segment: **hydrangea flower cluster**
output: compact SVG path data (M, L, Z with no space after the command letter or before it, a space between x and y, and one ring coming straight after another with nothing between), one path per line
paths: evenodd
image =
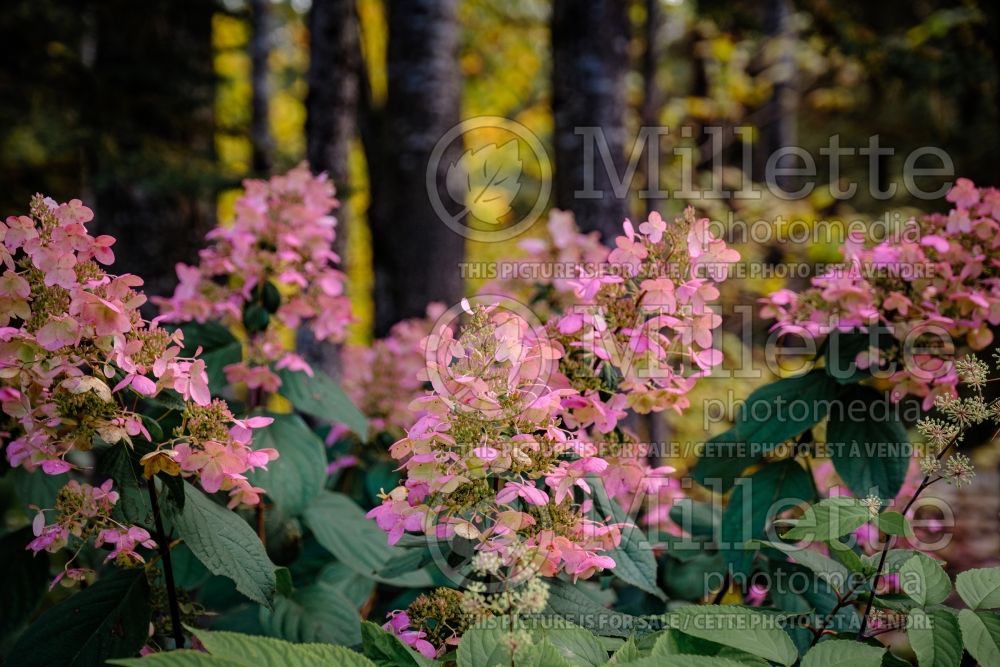
M845 266L812 279L812 288L799 294L783 288L763 300L762 315L777 319L777 330L823 337L833 330L865 330L878 325L890 328L896 346L862 352L857 360L861 367L879 366L894 360L896 370L889 376L895 401L908 394L923 397L924 410L932 407L937 395L954 395L958 379L950 345L939 345L940 353L929 352L926 347L936 341L919 340L921 333L946 332L957 344L964 340L974 351L985 348L993 339L990 327L1000 324L1000 189L976 187L969 179L960 178L945 197L955 207L946 214L935 214L910 222L899 238L893 238L874 245L865 245L861 239L851 237L844 246ZM922 348L907 367L900 359L907 339Z
M424 369L425 359L422 343L432 331L435 323L445 311L443 304L433 303L428 306L426 318L412 318L395 323L385 338L375 340L371 346L345 345L341 355L342 372L341 385L352 401L368 418L373 431L391 431L401 435L420 415L410 410L411 403L425 392L426 383L419 378Z
M596 273L607 265L609 249L601 243L598 232L580 233L572 212L552 208L547 224L547 236L525 239L518 244L523 256L505 263L502 275L482 287L481 293L509 296L521 302L530 304L540 318L546 319L555 314L561 314L578 301L576 294L578 277Z
M573 282L578 302L552 324L552 335L566 351L560 363L560 374L578 394L566 402L568 425L575 428L594 427L602 433L610 433L628 408L642 414L670 409L680 412L689 406L686 396L698 377L706 375L722 361L722 352L713 346L713 332L723 320L710 306L719 296L717 285L727 278L729 265L741 259L739 253L712 235L708 218L698 219L690 207L670 225L655 211L637 229L626 219L623 235L616 239L616 247L608 257L615 271L598 275L582 276Z
M75 450L88 451L98 438L112 445L139 436L150 439L140 415L127 407L122 395L128 390L146 398L166 389L176 390L188 402L204 406L210 402L204 361L180 356L182 339L142 320L138 309L147 299L137 289L143 281L134 275L112 276L100 267L114 262L111 236L90 237L85 226L94 214L77 199L61 205L38 194L31 202L30 216L12 216L0 225L0 260L4 267L0 280L0 409L9 419L9 441L4 444L9 464L56 475L74 467L66 457Z
M104 561L115 561L119 566L130 567L144 562L143 556L137 551L137 547L155 548L156 544L143 527L122 525L112 517L112 511L119 498L119 494L113 490L113 480L108 480L98 487L72 480L60 490L53 510L38 510L32 525L35 538L26 547L36 553L43 551L53 553L68 545L72 539L80 544L52 585L67 577L71 580L80 580L90 572L84 568L74 568L70 567L83 545L92 539L95 547L100 547L106 544L114 546ZM55 513L55 521L50 524L46 523L45 511Z
M726 278L727 266L740 256L708 232L708 220L698 220L690 209L670 227L655 213L636 231L628 220L611 258L623 271L614 275L579 276L574 282L574 296L584 307L553 318L547 326L533 326L515 313L492 305L469 309L469 319L459 335L447 327L434 331L424 344L429 351L426 375L435 391L413 402L422 415L389 450L406 474L400 486L382 494L383 503L369 513L395 544L407 530L447 539L456 536L473 541L480 554L491 553L518 579L566 573L575 580L615 566L607 552L619 545L623 526L594 510L593 485L598 483L612 498L627 499L637 494L658 494L672 468L649 466L647 452L618 424L629 408L641 412L686 408L684 394L722 358L712 347L712 330L722 321L707 305L719 295L714 284ZM632 356L614 356L606 343L622 343Z
M172 322L220 320L229 327L244 327L249 335L249 349L244 361L225 368L230 383L244 383L250 388L273 392L281 385L272 368L312 371L302 358L288 350L281 337L281 327L308 327L318 341L341 342L352 318L350 302L345 293L345 275L334 266L340 259L332 249L337 221L329 212L339 205L333 184L324 175L314 176L305 163L285 174L266 180L246 180L244 193L235 204L235 218L231 225L218 227L207 234L209 246L201 251L198 266L177 265L178 287L170 299L154 299L162 311L159 319Z

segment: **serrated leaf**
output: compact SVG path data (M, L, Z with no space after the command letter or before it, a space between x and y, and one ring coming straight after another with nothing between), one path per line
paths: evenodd
M924 607L943 602L950 594L952 590L951 580L939 562L917 551L912 557L903 564L899 571L899 588L917 604Z
M566 581L556 579L550 582L547 609L567 621L573 623L601 636L628 637L633 634L644 635L653 629L649 618L634 616L609 609L599 604L576 586Z
M224 576L232 580L239 591L255 602L270 608L276 587L274 567L258 537L246 522L236 514L214 502L189 483L184 482L185 504L183 510L173 510L172 517L174 527L194 555L214 574Z
M625 643L614 652L606 664L609 665L626 665L642 657L641 653L633 637L628 637Z
M107 661L107 665L115 665L123 667L247 667L246 663L210 655L203 652L189 649L175 650L155 653L139 658L120 659Z
M312 378L303 372L299 372L282 369L279 373L282 383L279 393L290 401L297 410L323 420L343 424L363 439L367 437L369 425L367 419L334 380L320 370L315 370Z
M297 643L320 642L343 645L355 645L361 643L360 618L353 603L330 584L318 583L298 589L291 597L275 596L273 611L262 607L260 613L260 623L265 632L271 636Z
M73 595L45 612L23 633L6 658L6 664L22 667L86 667L103 664L107 660L136 654L147 640L151 609L149 599L150 593L144 569L114 570L102 577L93 585Z
M609 498L601 480L594 478L587 478L591 487L595 510L601 518L612 517L612 522L626 525L621 531L622 538L619 546L602 554L614 559L616 566L612 571L613 575L634 586L663 600L667 598L657 583L657 563L651 547L644 532L632 522L623 509L613 500Z
M917 656L919 667L960 667L963 653L962 638L957 617L953 611L938 609L927 612L921 609L914 609L909 614L907 621L907 634L910 644Z
M821 579L827 582L834 590L842 593L847 589L850 573L847 567L833 559L810 549L784 543L761 541L760 544L780 551L786 554L795 562L811 570Z
M782 537L789 540L802 540L831 542L844 535L850 534L872 519L868 508L858 498L834 497L824 499L806 509L802 517Z
M749 477L738 481L731 494L721 522L722 551L728 563L736 573L749 574L755 550L747 545L748 541L767 538L767 521L786 509L813 498L814 492L813 481L806 471L793 460L785 460L767 465Z
M502 145L488 144L476 150L466 150L460 158L449 166L446 177L446 185L449 195L456 203L463 204L473 218L489 224L498 224L511 208L511 203L519 190L523 163L519 155L518 139L512 139Z
M274 448L281 454L276 460L269 462L267 469L254 470L249 476L251 483L265 489L267 495L285 516L299 516L318 493L323 489L326 476L325 470L327 464L325 448L322 442L297 414L270 414L275 421L265 428L254 431L253 449Z
M389 545L387 535L377 527L374 521L367 519L363 510L348 497L339 493L324 491L316 497L303 514L303 519L312 531L319 543L340 561L366 577L403 587L425 587L433 584L433 578L425 571L412 572L392 579L383 578L378 574L400 550Z
M792 665L798 658L798 651L784 630L773 616L743 607L711 605L692 605L678 610L668 615L667 621L671 627L687 635L726 646L787 666Z
M762 461L761 452L753 452L746 442L740 438L737 429L733 428L706 441L691 472L691 477L701 485L724 492L730 491L737 479L748 467Z
M832 410L827 427L828 446L835 469L854 495L859 498L874 494L886 501L895 498L905 480L910 465L910 452L905 445L908 441L906 430L882 393L866 386L854 385L840 399L840 409ZM860 404L866 406L863 419L853 419L849 406ZM886 419L875 419L874 415L884 415Z
M335 665L347 667L375 667L373 663L362 655L343 647L324 644L296 644L270 637L261 637L232 632L208 631L193 628L192 632L213 656L233 660L247 667L320 667L328 665Z
M958 619L964 645L967 651L984 667L991 667L1000 664L1000 616L992 612L976 611L964 609L959 612Z
M800 376L782 379L759 388L751 393L737 415L735 428L741 439L747 443L752 450L765 453L782 443L801 434L826 417L831 402L839 392L839 385L820 368Z
M897 511L888 511L882 513L875 518L874 523L880 530L888 535L908 537L912 537L914 533L908 519Z
M1000 567L971 569L958 574L956 578L956 590L964 602L972 609L992 609L1000 607Z
M827 640L818 644L807 652L802 660L802 667L880 667L886 649L848 640Z

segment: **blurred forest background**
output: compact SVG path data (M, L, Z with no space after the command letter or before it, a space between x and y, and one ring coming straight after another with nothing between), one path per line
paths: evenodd
M425 190L425 168L435 142L461 119L489 115L513 119L530 129L546 148L555 168L550 206L572 209L582 230L598 230L609 242L627 214L642 220L651 208L672 216L690 202L714 218L779 221L864 218L945 207L943 201L917 201L901 186L889 200L877 200L865 186L849 199L834 198L820 150L837 134L841 147L866 147L872 134L896 153L880 159L880 188L902 180L903 161L915 147L936 146L949 153L957 174L983 185L1000 185L1000 3L984 0L700 0L145 0L6 0L0 15L0 175L0 215L21 214L35 191L63 200L79 197L96 210L95 232L117 236L115 271L141 274L154 295L172 291L175 262L193 260L206 230L229 217L242 179L279 173L304 160L334 178L342 204L338 237L357 320L350 342L366 343L403 318L419 316L433 299L453 304L484 282L461 279L457 263L510 257L523 237L500 243L471 242L442 225ZM693 171L696 182L738 183L743 173L760 182L766 156L788 145L801 145L818 159L822 186L801 199L719 200L640 200L636 193L655 178L673 188ZM577 200L584 160L580 126L600 126L622 173L641 126L668 126L658 145L660 175L647 174L641 159L628 199ZM996 452L980 452L981 476L959 500L972 553L963 557L970 566L995 559L998 550ZM759 264L836 260L838 243L801 245L784 242L778 229L777 243L740 246L744 258ZM756 296L785 285L775 278L727 283L726 304L753 303ZM858 158L843 161L839 180L867 183L871 164ZM524 187L512 194L511 222L533 206ZM672 424L674 436L704 431L696 414ZM673 152L685 146L697 152L693 167ZM712 127L724 128L721 150L712 145ZM460 157L458 145L444 155L446 164ZM545 234L544 219L526 235ZM741 159L748 144L754 150L750 164ZM598 169L597 186L610 185Z
M824 0L693 1L685 0L263 0L7 0L1 13L0 126L0 212L20 213L36 190L62 200L78 196L96 209L98 231L119 237L117 269L143 274L153 294L171 289L175 262L192 259L206 229L227 218L241 178L280 172L305 159L334 178L342 201L340 241L359 318L353 338L362 343L404 317L418 315L432 298L451 301L474 287L442 267L509 254L517 239L504 244L469 243L440 224L428 203L423 173L432 144L460 119L490 114L515 119L538 135L555 162L552 205L573 209L582 228L602 230L606 241L627 214L638 215L651 208L676 213L685 203L631 199L574 200L582 162L577 126L602 126L614 157L625 158L641 126L668 125L672 132L660 141L662 183L677 182L683 165L670 151L685 143L699 148L698 178L712 176L713 148L702 128L752 126L753 132L728 137L720 154L730 172L741 166L759 181L762 160L777 147L799 143L815 155L837 133L842 146L863 147L874 133L897 153L884 159L883 179L898 180L906 153L920 145L940 146L954 159L956 172L983 184L997 184L1000 6L988 1ZM838 201L822 187L800 201L692 202L721 218L729 207L747 218L788 214L808 220L917 205L901 189L890 202L874 202L862 187L852 199ZM865 179L869 167L864 160L844 161L842 179ZM779 261L788 253L826 251L778 247L753 250L765 260ZM754 165L741 164L740 142L753 143ZM680 137L680 126L692 127L691 138Z

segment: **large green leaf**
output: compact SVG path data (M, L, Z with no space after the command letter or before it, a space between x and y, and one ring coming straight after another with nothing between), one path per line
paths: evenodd
M824 499L806 509L802 517L782 536L786 539L830 542L853 532L872 519L869 509L859 499L843 497L833 497Z
M312 377L303 372L296 372L285 369L279 372L282 382L279 392L293 403L297 410L324 420L344 424L363 439L368 436L368 423L367 419L332 378L317 369Z
M578 663L571 662L559 652L558 648L546 639L519 651L516 656L516 667L575 667Z
M946 609L937 609L927 612L921 609L913 609L907 619L907 634L912 648L917 655L919 667L959 667L962 659L962 638L957 618L954 612Z
M810 475L793 460L785 460L767 465L749 477L738 481L731 494L721 522L721 549L733 571L745 575L749 574L755 550L747 541L767 538L767 523L781 512L802 502L813 500L814 488Z
M808 548L798 547L794 545L785 543L761 541L761 545L783 552L796 562L814 572L821 579L827 582L834 590L842 593L847 590L850 574L848 568L841 563L833 559Z
M22 667L87 667L104 664L107 659L134 655L146 643L151 612L149 588L144 569L114 570L102 577L92 586L83 590L46 611L21 636L7 657L6 664Z
M858 354L873 347L885 350L896 343L888 328L882 325L877 325L864 332L855 331L847 332L836 330L832 331L824 343L825 372L841 384L853 384L872 375L872 368L858 368L856 361Z
M340 561L366 577L404 587L425 587L433 584L433 578L425 571L416 571L390 579L380 577L379 572L402 550L388 545L387 536L373 521L366 518L364 511L348 497L339 493L324 491L314 498L303 514L304 519L319 543Z
M670 627L690 636L726 646L787 666L792 665L798 658L798 651L774 615L736 606L702 605L690 605L670 614L665 618Z
M903 564L899 571L899 586L903 592L919 605L924 607L943 602L950 594L952 590L951 580L939 562L922 553L918 552Z
M565 621L554 619L527 619L523 624L536 642L548 641L553 645L557 652L572 664L584 667L596 667L605 663L608 657L606 651L599 640L590 632L577 625Z
M353 602L347 598L331 584L318 583L296 590L291 597L275 596L273 611L261 607L260 616L261 626L269 635L294 642L320 642L350 646L361 643L360 618Z
M577 586L567 581L556 579L549 583L548 610L569 622L583 627L600 636L627 637L634 634L641 635L649 633L651 624L648 618L634 616L606 608L587 595Z
M744 439L741 439L736 428L733 428L706 441L691 472L692 478L701 485L722 492L730 490L737 479L745 469L761 461L762 457L760 452L752 451Z
M255 532L241 517L211 500L193 486L184 482L185 507L178 512L175 507L172 512L172 521L177 532L197 558L214 574L227 577L235 583L238 590L252 600L267 607L271 606L276 586L274 566ZM173 507L168 503L167 508Z
M277 639L229 632L194 630L195 634L208 653L197 651L173 651L158 653L139 659L117 660L110 663L130 667L328 667L332 665L339 667L375 667L375 663L364 656L343 647L326 644L295 644Z
M736 430L741 440L747 443L752 451L763 453L811 428L826 416L831 404L839 392L839 385L821 369L815 369L803 375L782 379L759 388L750 394L737 416Z
M965 649L984 667L992 667L1000 664L1000 616L992 612L978 611L964 609L959 612L959 624Z
M802 667L880 667L886 649L873 646L850 640L827 640L816 645L802 659Z
M588 478L594 503L594 510L598 515L599 520L610 518L611 522L626 525L621 531L622 537L619 546L603 553L615 561L615 567L612 571L613 575L634 586L663 600L667 597L657 584L657 563L651 547L645 534L631 519L618 503L609 497L601 480L594 478Z
M4 569L4 582L0 590L0 609L4 610L0 616L0 640L26 622L44 595L49 577L49 554L43 551L36 554L25 548L34 536L30 525L0 536L0 561Z
M40 471L31 472L24 468L18 467L10 471L21 508L28 512L31 505L42 508L49 508L54 507L56 498L60 489L68 483L70 478L67 473L56 475L47 475Z
M242 358L242 346L229 329L218 322L212 321L204 323L190 322L179 327L184 334L184 354L188 356L193 355L198 346L202 348L201 359L205 362L211 393L215 395L221 393L228 383L223 369L228 365L240 362Z
M991 609L1000 607L1000 567L973 569L959 573L956 578L956 588L963 601L972 609Z
M829 417L827 429L828 446L836 471L857 498L875 494L887 501L895 498L905 480L910 462L907 433L883 393L866 386L854 385L847 390ZM861 419L855 419L858 406L864 407Z
M253 445L255 449L274 448L280 453L279 458L269 463L266 470L256 470L249 476L252 483L265 489L268 496L285 516L299 516L316 495L323 489L326 476L326 456L324 444L297 414L285 415L275 414L273 423L263 429L255 431Z
M457 652L457 667L481 667L487 665L509 665L513 663L510 649L505 639L509 633L509 629L506 624L490 619L468 629L463 635L459 644Z

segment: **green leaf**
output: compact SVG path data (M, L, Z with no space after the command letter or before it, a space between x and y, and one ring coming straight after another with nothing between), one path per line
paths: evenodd
M362 576L341 562L333 562L323 567L316 579L317 583L322 582L330 585L351 601L356 609L360 609L370 597L376 586L376 582L372 580Z
M457 667L482 667L488 665L512 665L512 657L505 639L509 631L505 623L498 622L493 618L467 629L460 641L457 652Z
M391 579L400 577L423 568L433 561L433 556L430 547L420 548L401 549L389 559L381 570L377 573L380 578Z
M106 664L126 667L247 667L246 663L210 655L203 652L189 649L182 649L156 653L140 658L134 658L111 660Z
M98 451L98 467L101 473L108 475L114 480L114 488L120 493L120 499L114 508L116 518L126 524L145 525L153 525L152 510L147 489L143 488L141 469L133 449L119 442L119 444L105 447Z
M959 612L959 624L965 649L984 667L992 667L1000 664L1000 616L992 612L976 611L964 609Z
M803 375L782 379L759 388L750 394L737 416L736 431L753 451L765 453L779 444L797 436L821 421L827 414L831 402L839 393L839 385L821 369L815 369Z
M818 644L806 653L802 660L802 667L880 667L886 649L873 646L850 640L827 640Z
M797 563L816 573L819 578L827 582L835 591L843 592L847 589L850 573L847 567L835 560L810 549L789 544L783 543L761 541L759 544L781 551L790 557Z
M899 571L899 586L903 592L919 605L924 607L942 602L950 595L952 588L951 580L939 562L917 551L912 557L903 564Z
M598 639L591 633L581 627L568 622L554 619L529 619L524 622L526 628L537 642L547 641L551 643L559 653L572 664L587 667L596 667L603 664L607 661L607 653Z
M789 540L801 540L831 542L842 536L853 532L872 518L868 508L857 499L844 497L834 497L825 499L807 508L801 519L797 520L790 529L782 537Z
M798 659L798 651L774 615L736 606L702 605L691 605L672 613L667 617L670 627L690 636L727 646L786 666L791 665Z
M722 550L728 563L736 573L749 574L754 554L753 548L746 545L748 541L767 538L767 523L781 512L804 501L812 501L814 494L813 481L807 472L793 460L785 460L767 465L749 477L739 481L731 493L728 504L723 513L721 525Z
M724 492L730 490L737 479L745 469L761 461L763 456L758 452L752 452L745 441L740 438L737 429L733 428L706 441L691 472L692 478L701 485Z
M299 516L318 493L323 489L326 476L325 470L327 464L325 448L322 442L297 414L269 414L275 421L265 428L255 431L253 439L253 449L272 448L279 452L279 458L269 463L266 470L255 470L250 476L251 483L266 490L267 495L286 516Z
M714 504L710 502L698 502L688 498L681 498L676 501L669 511L670 519L686 533L697 536L714 537L721 517Z
M58 475L47 475L40 471L32 473L24 468L19 467L13 469L10 473L13 478L14 486L21 508L30 513L28 506L32 505L42 508L49 508L54 507L57 494L69 481L70 477L65 473Z
M554 579L549 584L549 590L547 610L567 621L580 626L598 635L604 636L627 637L634 633L645 634L650 631L650 623L647 618L635 616L605 608L585 593L577 586L561 579Z
M53 607L40 616L21 636L7 657L6 664L22 667L78 667L101 665L108 659L134 655L146 643L151 612L149 588L144 569L113 570L94 584Z
M214 574L227 577L235 583L238 590L252 600L267 607L271 606L276 587L274 567L258 537L246 522L236 514L214 502L193 486L184 482L185 503L183 510L173 513L173 526L195 556Z
M590 485L596 513L602 518L611 517L612 522L626 525L621 531L622 536L619 546L611 550L606 551L602 554L610 557L615 560L616 565L612 572L614 576L662 600L666 600L666 596L657 583L657 563L650 544L643 530L635 525L617 502L608 497L602 480L591 477L587 479Z
M888 535L897 536L912 537L914 533L910 524L907 518L898 512L894 511L888 511L882 513L875 518L874 523L880 530Z
M992 609L1000 607L1000 566L991 568L971 569L958 574L956 578L956 589L963 601L972 609Z
M317 496L304 512L303 519L312 531L317 541L340 561L366 577L404 587L425 587L433 584L433 578L425 571L412 572L389 580L378 575L394 556L402 551L389 545L387 536L373 521L366 518L364 511L348 497L339 493L324 491Z
M351 401L336 382L326 374L317 369L312 377L304 373L284 369L278 372L283 383L278 392L291 401L295 409L320 419L344 424L363 439L368 436L368 420Z
M866 386L855 385L849 388L830 415L827 428L827 445L836 470L854 495L859 498L874 494L887 501L895 498L905 480L910 462L910 452L906 445L908 441L906 430L883 393ZM863 419L851 419L857 406L864 406ZM886 418L875 419L876 415Z
M286 597L292 596L295 590L291 571L286 567L275 567L276 587L276 592L280 595Z
M624 665L632 662L642 657L634 638L630 636L623 645L616 650L606 664L609 665Z
M627 663L627 667L746 667L744 663L731 659L714 656L686 655L672 655L667 663L662 656L648 656L633 662Z
M4 582L0 590L0 608L3 612L0 616L0 638L3 638L26 622L29 616L35 609L46 591L46 585L49 579L49 554L43 551L35 555L25 547L34 537L30 524L18 530L7 533L0 538L0 561L4 569Z
M273 611L262 607L260 611L260 624L267 634L296 643L309 642L321 642L344 645L353 645L361 643L360 618L352 601L348 599L334 587L328 584L318 583L298 589L291 597L275 596Z
M368 621L363 621L361 631L364 654L370 658L380 667L429 667L437 662L425 657L404 644L395 636L383 630L378 626Z
M550 641L546 639L536 644L530 646L517 652L515 657L517 667L574 667L574 663L569 662Z
M927 612L921 609L913 609L907 619L907 635L918 660L919 667L960 667L963 653L962 638L957 618L953 611L938 609Z
M192 630L208 652L215 656L235 661L247 667L320 667L328 665L335 665L347 667L374 667L374 663L363 656L344 647L321 644L295 644L269 637L262 637L230 632Z
M190 322L179 327L184 334L184 356L191 356L199 346L203 349L200 358L205 362L211 394L216 395L222 392L228 384L224 371L225 366L240 362L242 358L242 346L229 329L218 322L213 321L204 323Z

